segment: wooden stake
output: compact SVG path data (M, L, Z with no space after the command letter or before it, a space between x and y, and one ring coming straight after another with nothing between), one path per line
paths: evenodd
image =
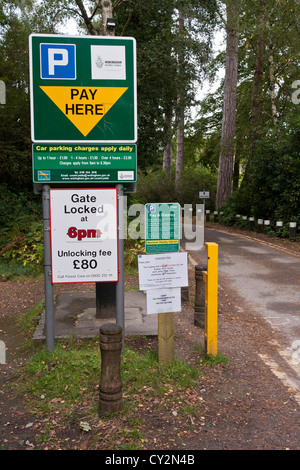
M159 363L164 364L168 364L174 361L174 340L175 336L174 323L174 315L172 311L168 313L162 313L158 314L158 343Z

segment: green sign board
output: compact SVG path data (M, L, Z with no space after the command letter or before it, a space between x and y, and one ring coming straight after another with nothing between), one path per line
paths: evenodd
M136 182L137 178L137 150L135 144L112 145L96 144L33 144L32 149L33 173L33 182L36 183L101 183L121 183Z
M135 143L137 139L136 84L136 47L134 38L84 36L80 37L55 35L32 34L29 39L30 55L31 128L32 141L36 143L79 143L84 141L88 143Z
M147 254L155 253L178 252L180 247L180 235L181 209L179 203L169 203L149 204L151 203L145 205L145 250Z

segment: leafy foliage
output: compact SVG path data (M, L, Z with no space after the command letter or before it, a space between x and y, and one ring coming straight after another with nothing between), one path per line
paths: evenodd
M213 209L216 191L216 182L217 176L208 169L199 165L196 168L186 167L183 172L176 189L175 182L174 173L160 170L153 170L146 173L139 174L137 189L135 196L136 201L143 204L151 202L178 202L182 207L186 204L191 204L195 205L201 203L199 199L199 191L210 191L210 198L207 203L207 208Z
M209 76L211 82L225 62L225 54L221 52L211 59L211 38L216 26L216 4L221 18L225 2L205 0L200 2L171 0L146 2L140 0L114 1L114 14L117 19L116 35L133 36L137 42L138 118L139 133L138 150L139 179L137 192L132 199L143 202L156 201L163 202L176 201L182 204L199 204L198 191L205 189L212 193L206 207L213 211L219 152L222 111L223 84L201 103L199 118L193 123L188 108L196 102L197 87L203 78ZM236 129L236 167L240 170L239 188L224 209L228 223L232 223L230 212L299 221L299 105L292 102L293 82L298 79L299 61L299 33L297 25L299 3L292 0L277 1L265 0L266 14L262 17L264 41L260 96L260 126L257 139L254 146L251 126L252 98L258 31L259 3L253 0L243 0L240 20L238 92ZM24 196L32 191L28 61L28 35L34 31L49 33L57 32L66 19L74 18L83 35L88 32L75 0L48 0L21 2L17 0L8 0L0 5L0 79L6 83L6 105L0 105L0 184L10 189L7 204L1 188L0 213L1 230L0 236L2 259L38 266L42 256L41 219L27 212L33 202L31 196ZM184 94L186 108L185 167L178 189L174 185L175 173L164 173L158 170L162 163L163 151L168 139L166 115L176 115L178 91ZM92 0L83 0L83 4L92 19L95 29L101 20L101 8ZM274 85L278 126L273 124L271 108L271 90ZM185 19L182 34L178 34L178 11L180 7ZM184 57L184 66L178 74L178 57ZM273 80L270 73L271 55L273 59ZM249 178L247 172L250 161L252 166Z
M299 117L286 120L284 125L279 125L270 130L261 130L261 134L254 156L254 168L252 178L248 185L242 185L231 197L228 203L223 206L221 210L224 211L224 220L234 224L236 214L252 215L257 218L280 220L284 222L299 221L300 193L300 157L299 153L300 143Z
M251 184L252 188L253 198L254 215L258 215L259 210L264 218L273 215L281 220L290 221L299 214L300 200L300 135L299 118L286 120L285 125L280 125L261 138L255 155L254 164L254 172ZM265 203L260 208L262 199Z
M2 260L9 262L14 261L24 266L29 265L33 271L39 271L43 264L43 230L41 206L41 201L31 196L31 198L25 193L21 193L17 194L9 190L6 185L0 185L0 253Z

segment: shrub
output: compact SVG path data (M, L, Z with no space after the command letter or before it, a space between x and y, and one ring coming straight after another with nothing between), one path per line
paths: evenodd
M20 263L24 266L29 266L34 270L39 270L43 263L43 223L41 207L41 201L31 195L24 193L16 194L9 189L6 185L0 185L0 254L3 260L9 263L14 262Z
M151 170L147 173L140 173L137 184L137 190L134 196L134 202L145 204L152 202L162 203L163 202L178 202L182 207L186 204L193 204L194 207L202 202L199 198L199 191L205 190L210 192L210 199L206 200L206 208L213 210L215 202L217 175L201 165L197 165L195 168L187 167L184 170L180 178L177 189L175 183L175 171Z

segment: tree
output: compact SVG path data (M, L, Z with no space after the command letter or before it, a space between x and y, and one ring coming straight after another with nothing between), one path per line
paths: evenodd
M226 47L226 60L225 71L224 94L223 106L222 129L219 163L219 168L216 201L217 210L222 204L228 200L231 192L232 183L234 152L235 132L236 110L237 83L238 61L238 36L239 20L240 4L239 0L226 0L226 7L227 20L226 27L227 36Z
M179 86L177 98L177 142L176 165L176 178L175 176L176 185L178 185L180 178L184 168L184 124L185 102L185 97L184 82L178 84ZM178 53L178 75L182 77L185 64L184 40L183 42L184 30L184 18L183 13L180 8L178 11L178 34L180 46Z
M0 79L6 83L6 104L0 107L0 183L6 183L13 186L15 190L27 189L31 183L30 129L29 98L28 53L28 36L31 31L31 25L28 13L31 5L27 4L26 8L17 13L13 2L9 2L1 16L0 45Z
M201 80L205 74L206 66L211 54L211 36L215 22L215 11L216 5L214 1L209 2L203 0L199 2L193 1L181 1L175 2L176 10L176 35L174 39L174 52L176 55L177 63L176 78L175 83L177 92L176 97L175 108L173 112L175 116L176 134L176 170L175 175L176 185L178 185L185 163L185 124L190 106L195 103L196 90L196 86ZM164 156L165 158L170 147L168 142Z
M253 70L251 103L250 110L251 121L248 125L249 131L249 147L244 177L242 183L245 187L250 183L255 170L254 165L255 153L259 152L258 146L265 133L270 132L280 121L285 122L291 104L290 95L290 86L292 82L292 77L297 77L297 60L299 64L298 52L299 36L297 24L297 8L299 14L299 7L292 0L279 1L261 0L253 5L251 0L248 0L248 7L257 8L254 15L258 17L258 22L251 25L249 29L246 41L250 46L249 50L250 54L246 55L245 65L249 68L250 63Z
M256 142L261 123L262 92L261 94L262 86L262 82L264 59L265 34L266 4L265 0L259 0L259 6L260 10L259 15L259 21L257 30L256 49L256 55L255 70L253 82L251 112L251 128L252 132L251 137L251 147L250 158L248 162L248 171L251 170L251 165Z
M172 116L171 112L169 112L165 114L165 126L167 133L167 141L164 149L163 160L163 170L169 171L171 170L172 162L172 145L173 129Z

